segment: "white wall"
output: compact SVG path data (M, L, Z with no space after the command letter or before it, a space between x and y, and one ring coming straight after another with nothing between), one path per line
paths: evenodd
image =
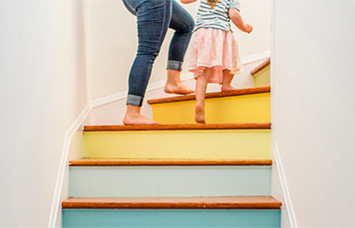
M354 38L355 34L354 15L355 1L339 0L328 1L314 0L309 1L283 0L275 0L273 33L274 37L274 46L272 60L273 73L272 77L273 93L272 98L274 119L273 124L274 137L277 142L297 220L298 227L354 227L355 221L355 198L354 165L355 155L354 134L355 92L354 88L355 80L353 59L355 51ZM273 191L274 195L282 197L281 188L275 185Z
M93 0L91 3L91 36L90 40L91 50L91 71L90 71L92 83L91 94L93 100L98 99L121 92L127 91L128 86L127 84L130 68L135 56L137 44L136 18L128 12L121 1L103 0ZM254 26L254 32L250 35L241 33L234 27L239 44L241 56L246 57L270 50L270 0L241 0L242 4L242 14L245 20ZM154 65L153 72L151 77L150 84L166 79L166 64L168 56L168 49L173 32L169 30L164 42L159 56ZM183 5L191 14L195 18L199 3L198 2L188 5ZM187 73L189 55L187 52L183 74Z
M0 69L1 81L0 86L1 114L1 142L2 160L0 168L0 181L1 185L0 200L0 227L47 227L53 199L56 180L66 132L88 103L85 73L84 44L82 17L83 1L25 0L21 1L3 0L0 3Z

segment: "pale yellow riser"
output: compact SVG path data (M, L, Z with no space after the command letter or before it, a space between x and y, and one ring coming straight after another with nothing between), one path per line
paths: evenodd
M254 77L255 87L271 86L270 85L270 65L268 65L268 66L264 68L257 73L253 75Z
M206 123L244 123L267 122L271 122L270 105L270 93L259 93L259 94L214 98L206 99ZM153 109L153 119L163 124L182 124L195 123L194 119L195 101L186 101L152 105Z
M144 131L90 132L85 132L84 137L85 149L84 156L87 158L113 158L136 159L232 159L270 159L270 130L236 130L198 130Z

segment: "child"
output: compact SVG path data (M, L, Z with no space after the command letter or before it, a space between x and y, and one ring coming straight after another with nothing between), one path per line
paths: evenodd
M194 73L196 81L196 94L195 121L198 123L205 123L204 108L204 103L207 83L217 83L221 84L221 91L229 91L234 89L230 84L233 78L234 74L242 72L242 67L239 55L238 46L231 30L230 19L242 32L251 33L253 29L251 25L244 23L240 13L239 15L240 5L239 0L201 0L198 11L195 29L195 33L192 40L191 47L190 66L189 71ZM181 2L187 4L198 0L181 0Z

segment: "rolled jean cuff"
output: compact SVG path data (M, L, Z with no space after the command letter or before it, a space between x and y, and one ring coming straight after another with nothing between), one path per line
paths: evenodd
M143 97L136 95L128 94L127 99L127 100L126 104L128 105L132 105L141 107L142 106L143 98Z
M175 70L179 71L182 71L182 64L183 62L175 60L168 60L167 70L168 69Z

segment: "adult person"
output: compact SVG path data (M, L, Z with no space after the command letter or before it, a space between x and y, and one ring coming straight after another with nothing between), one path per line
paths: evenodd
M185 94L193 93L194 91L185 86L180 79L183 61L192 33L194 26L194 21L190 14L174 0L123 0L124 6L133 14L137 16L138 42L138 48L136 57L130 71L129 80L129 89L127 97L127 108L125 116L123 120L123 124L159 124L141 114L141 107L151 73L152 66L159 53L160 49L168 28L173 28L175 32L170 44L167 68L167 81L164 89L165 93Z

